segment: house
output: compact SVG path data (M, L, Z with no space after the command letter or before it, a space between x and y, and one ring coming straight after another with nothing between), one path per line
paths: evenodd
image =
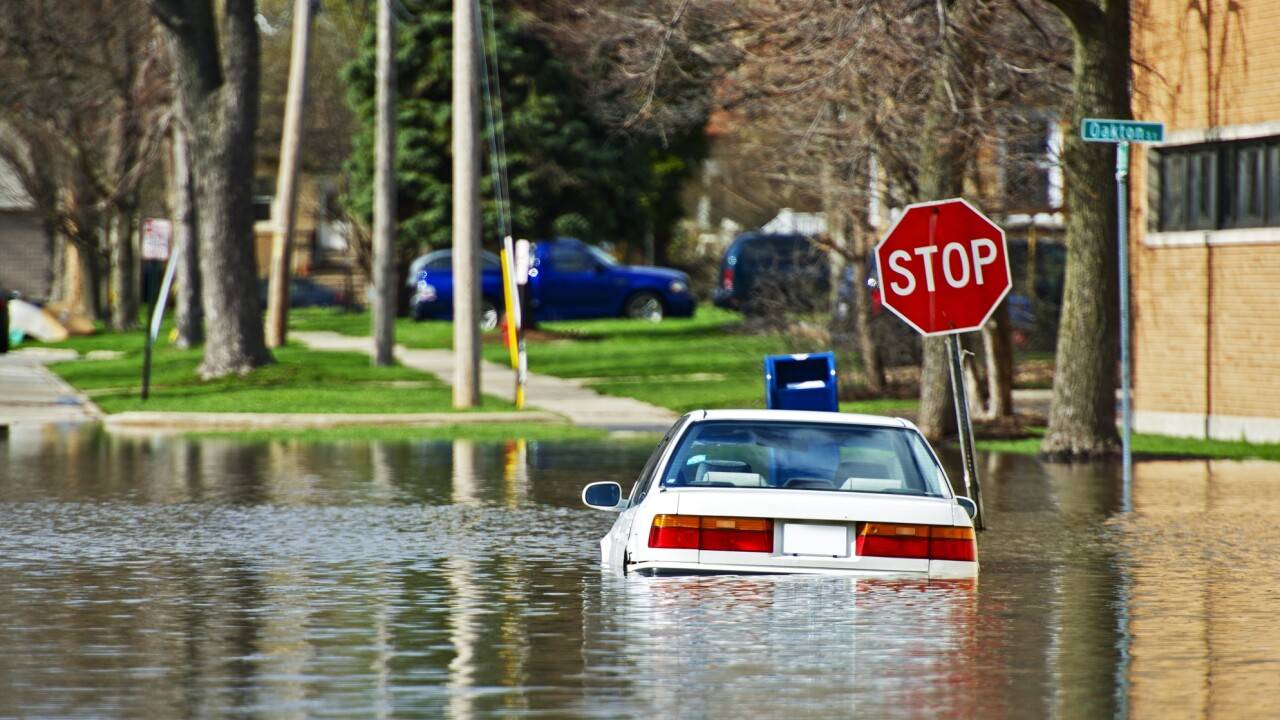
M1138 431L1191 437L1280 441L1280 312L1275 311L1280 280L1280 45L1273 40L1280 31L1280 3L1225 0L1134 0L1132 23L1134 118L1165 122L1165 143L1148 149L1135 148L1131 178L1131 270L1134 317L1134 421Z
M23 187L14 169L0 158L0 291L16 291L25 297L43 301L49 297L52 280L52 247L34 202Z

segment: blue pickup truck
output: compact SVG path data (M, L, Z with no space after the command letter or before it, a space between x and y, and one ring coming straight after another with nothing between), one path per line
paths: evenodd
M630 317L660 320L664 317L688 317L694 314L695 301L690 292L688 275L672 269L621 265L604 251L572 238L558 238L534 243L528 282L528 296L535 318L540 321L612 317ZM444 249L419 257L411 264L408 281L414 289L410 305L414 319L451 319L453 314L452 250ZM481 258L481 327L487 330L496 327L502 302L502 279L500 261L493 253L483 252Z

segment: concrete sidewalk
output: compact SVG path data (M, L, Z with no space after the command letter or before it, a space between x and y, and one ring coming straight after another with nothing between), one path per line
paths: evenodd
M87 422L99 419L100 413L94 405L53 373L44 367L44 363L76 358L76 353L70 350L24 349L0 355L0 425L25 425L59 423Z
M577 425L616 431L666 431L678 416L672 411L629 398L602 395L587 387L580 381L529 372L526 394L528 405L564 416ZM435 376L447 384L452 385L454 364L453 351L412 349L396 346L396 358L403 365ZM372 353L372 340L368 337L347 336L332 332L295 332L290 337L316 350ZM482 360L481 389L482 393L514 401L514 373L509 367Z

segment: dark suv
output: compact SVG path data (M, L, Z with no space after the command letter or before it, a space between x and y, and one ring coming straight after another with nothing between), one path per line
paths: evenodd
M828 256L805 236L797 234L769 234L758 232L747 232L738 236L726 250L721 266L718 285L713 294L713 303L720 307L738 310L748 314L774 314L781 312L825 310L828 306L830 285L830 266Z

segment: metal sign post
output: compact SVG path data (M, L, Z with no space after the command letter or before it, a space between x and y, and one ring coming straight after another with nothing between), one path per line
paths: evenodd
M1122 505L1124 511L1130 511L1132 500L1132 409L1131 405L1130 312L1128 241L1128 210L1127 205L1129 158L1129 142L1120 142L1117 147L1116 169L1118 212L1118 243L1120 330L1122 428Z
M1117 144L1115 177L1117 181L1120 339L1122 430L1122 507L1126 512L1132 509L1133 468L1132 463L1132 401L1130 348L1131 344L1128 239L1128 183L1130 143L1161 143L1164 138L1164 123L1154 122L1085 118L1081 124L1081 135L1085 141Z
M963 373L963 352L958 334L950 334L948 338L948 352L950 363L950 372L957 422L957 430L961 451L966 493L979 509L974 519L976 530L985 530L985 514L982 501L981 484L976 469L974 457L976 450Z
M179 258L186 246L179 246L170 253L165 273L159 293L152 306L150 324L146 336L141 396L144 401L148 399L152 359L152 351L154 343L159 331Z

